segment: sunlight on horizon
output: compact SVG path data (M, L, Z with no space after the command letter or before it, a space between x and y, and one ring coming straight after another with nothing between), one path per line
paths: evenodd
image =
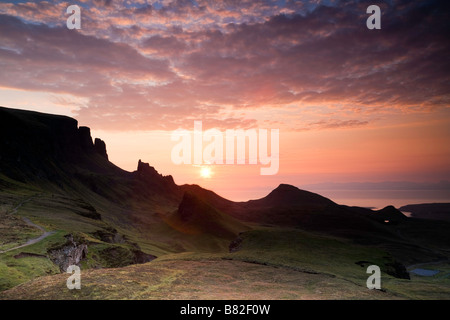
M200 172L201 177L207 179L211 178L213 173L212 172L211 168L209 167L201 167Z

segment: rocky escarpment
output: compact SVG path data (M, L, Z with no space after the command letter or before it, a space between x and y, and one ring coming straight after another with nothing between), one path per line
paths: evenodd
M136 248L117 245L113 246L109 246L105 248L98 251L98 261L101 267L115 268L122 267L134 264L138 264L150 262L158 257L145 253L140 250L138 246Z
M65 272L70 265L79 265L81 261L86 258L88 252L88 248L87 244L78 239L74 239L74 237L71 233L65 236L67 242L61 246L54 248L49 249L48 253L50 260L57 265L58 265L61 271Z
M141 197L145 199L153 198L155 195L157 193L166 197L170 197L175 201L173 202L177 202L182 198L182 194L175 183L172 176L165 176L161 174L153 167L146 163L139 160L137 168L137 171L133 172L133 193L135 197Z
M93 241L87 240L84 235L74 234L66 234L66 242L57 246L53 247L48 250L48 258L59 267L61 272L65 272L70 265L76 265L80 266L81 262L86 259L86 263L92 267L99 268L111 268L122 267L133 264L139 264L149 262L157 258L156 256L141 251L139 245L135 243L127 241L124 236L120 235L116 230L112 229L112 231L108 230L100 230L92 234L96 237L99 238L105 243L100 243ZM89 258L87 256L89 244L91 254Z
M80 126L78 130L78 134L79 140L80 145L83 150L88 153L96 153L100 155L107 160L108 160L107 150L106 149L106 145L104 141L96 137L93 143L91 133L89 127Z
M172 176L171 175L165 176L159 173L158 172L155 168L146 163L140 160L139 159L137 168L137 172L136 172L139 177L144 179L147 178L163 181L167 184L170 185L174 185L174 181Z
M104 141L98 138L95 138L94 144L94 148L97 153L101 155L101 156L107 160L108 160L108 155L106 149L106 145Z
M101 139L92 140L90 128L82 126L78 127L78 122L74 119L65 116L49 115L36 112L12 109L0 107L0 156L0 165L3 174L11 178L22 182L48 180L54 182L63 180L62 176L66 175L77 166L87 169L96 169L110 166L105 144ZM104 161L99 160L99 155Z
M145 253L138 249L133 251L134 256L133 263L138 264L146 263L151 261L157 258L156 256Z
M106 227L108 228L98 230L92 233L93 236L98 239L104 242L109 243L125 243L126 241L126 237L117 232L117 230L113 228L109 227Z

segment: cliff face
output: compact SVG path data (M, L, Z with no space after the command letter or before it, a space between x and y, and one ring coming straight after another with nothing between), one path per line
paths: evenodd
M106 149L106 145L104 141L98 138L96 138L94 144L94 148L97 153L107 160L108 160L108 157Z
M83 243L76 242L72 234L66 236L67 241L64 245L58 248L49 251L49 258L59 267L62 272L66 272L68 267L71 265L79 265L82 259L86 258L88 252L88 248L87 244Z
M90 128L82 126L78 128L78 121L69 117L0 107L0 187L14 185L8 182L12 180L53 192L57 190L65 192L69 191L71 196L82 198L89 192L93 192L109 201L122 206L125 199L153 205L157 202L161 202L170 206L176 206L182 198L182 192L176 184L171 176L163 176L147 163L139 161L137 171L133 172L128 172L119 168L109 161L105 142L97 137L93 142ZM100 215L96 215L94 210L88 209L79 214L95 219L101 219ZM9 179L2 179L5 175Z
M172 176L171 175L165 176L157 172L157 170L153 167L146 163L139 160L138 162L137 173L140 177L147 178L161 179L165 181L170 184L174 184L174 181Z
M182 194L178 187L175 183L171 175L165 176L161 174L153 167L146 163L139 160L137 168L137 171L134 172L134 186L136 194L147 196L149 191L153 192L155 190L164 194L171 197L175 197L178 202L182 195Z
M90 129L91 128L82 126L78 128L78 134L77 132L79 143L79 147L86 152L92 152L94 148L94 146L91 135L90 130Z
M99 167L104 167L109 165L105 142L99 139L93 144L90 129L82 126L78 128L78 121L69 117L45 114L34 112L0 107L0 162L1 172L11 178L22 182L43 179L58 181L58 170L66 174L74 166L86 167L93 163ZM95 156L101 158L104 162L95 160Z

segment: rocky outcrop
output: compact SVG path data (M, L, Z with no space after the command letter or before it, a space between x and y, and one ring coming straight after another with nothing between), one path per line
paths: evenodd
M239 233L238 237L233 240L229 245L229 252L232 253L236 252L240 250L242 246L243 239L242 234L244 233Z
M90 151L93 149L94 145L92 141L92 139L89 127L81 126L80 126L78 130L79 142L82 149L86 151Z
M380 210L374 211L373 210L373 214L370 215L370 218L379 222L379 223L393 225L398 224L408 219L403 213L394 207L392 206L388 206Z
M101 220L101 214L97 212L97 211L93 206L82 199L77 199L79 200L74 200L78 205L78 207L72 209L72 212L81 216L92 219L97 220Z
M386 264L386 273L394 277L402 279L406 279L410 280L410 276L405 266L399 262L398 261L394 261Z
M150 262L158 257L142 252L139 248L128 248L124 246L110 246L103 249L98 252L103 267L114 268L124 267L129 265Z
M29 111L9 109L0 107L0 157L0 166L2 173L12 179L24 182L48 180L59 185L65 181L68 174L87 170L99 172L106 171L112 167L108 160L105 143L99 139L93 142L90 128L83 126L78 127L78 122L74 119L68 117L52 115ZM91 157L98 154L105 160L96 159Z
M145 253L139 250L133 250L134 257L134 261L133 262L137 264L140 264L149 262L157 258L156 256Z
M142 162L140 159L138 162L137 171L139 175L144 176L151 177L153 176L164 177L160 174L159 174L155 168L149 165L149 163Z
M169 175L170 176L165 176L159 173L158 172L155 168L149 165L149 163L142 162L140 159L138 162L137 171L138 175L142 177L153 177L160 178L169 183L174 183L173 177Z
M182 200L179 205L178 210L164 220L171 226L171 227L182 233L194 235L210 235L217 239L219 238L230 241L235 238L240 232L249 230L249 228L237 220L224 214L203 200L198 196L190 192L185 192Z
M119 234L114 228L109 228L107 229L102 229L95 231L95 232L91 234L98 239L104 242L109 243L125 243L126 239L123 235Z
M402 279L406 279L410 280L410 276L405 266L401 263L397 261L393 260L392 261L385 263L383 267L381 269L388 274L396 278ZM364 268L367 268L368 266L376 264L368 261L359 261L354 263Z
M75 240L72 234L65 235L66 240L65 244L59 247L50 249L48 252L49 257L52 262L59 266L60 270L64 273L70 265L78 265L82 260L86 258L88 252L88 248L87 244Z
M78 132L79 142L82 149L88 153L90 153L94 152L100 155L107 160L108 160L107 150L106 149L106 145L104 141L96 137L93 144L90 128L88 127L80 126L78 130Z
M146 163L139 160L138 164L137 169L133 174L135 175L135 194L138 194L147 197L151 194L150 190L158 189L159 191L164 193L168 195L174 195L178 192L177 187L171 175L165 176L161 174L153 167Z
M92 235L101 241L112 244L125 244L125 246L110 246L100 251L100 257L105 267L121 267L133 264L139 264L149 262L157 258L156 256L143 252L137 243L131 242L127 239L127 237L118 233L116 229L110 227L95 231Z
M95 138L94 147L95 151L99 154L104 158L107 160L108 160L108 157L106 149L106 145L104 141L98 138Z

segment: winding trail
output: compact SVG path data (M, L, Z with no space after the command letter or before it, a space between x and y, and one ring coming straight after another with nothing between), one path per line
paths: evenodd
M32 227L34 227L42 231L43 233L42 235L37 238L32 239L28 240L25 244L18 246L14 247L4 251L0 251L0 254L4 253L18 249L32 245L41 241L51 235L55 233L55 231L46 231L43 227L38 225L34 223L26 217L22 217L23 221L28 225ZM31 201L34 196L33 196L21 202L12 210L10 214L16 214L20 207L24 205L25 203Z

